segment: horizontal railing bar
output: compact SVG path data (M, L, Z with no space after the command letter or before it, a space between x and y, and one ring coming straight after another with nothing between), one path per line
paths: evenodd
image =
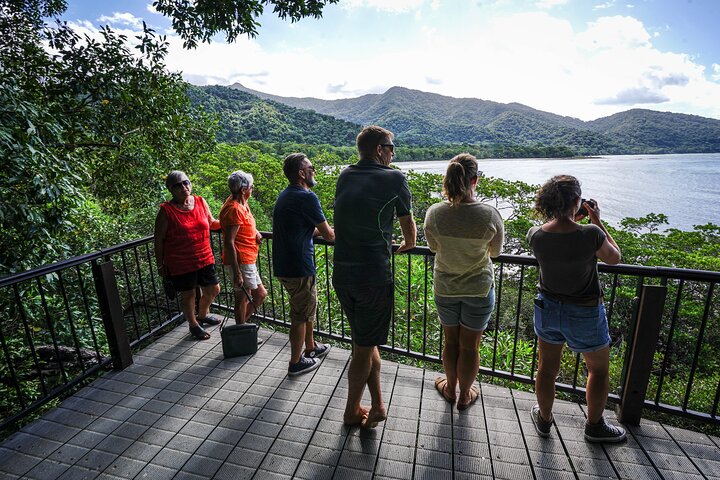
M78 256L23 272L7 276L0 277L0 288L48 274L93 261L109 255L115 254L127 249L147 243L152 242L154 237L150 236L134 240L88 254Z

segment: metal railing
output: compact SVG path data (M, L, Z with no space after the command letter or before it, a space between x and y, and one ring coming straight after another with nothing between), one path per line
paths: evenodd
M162 333L163 329L182 320L177 302L165 299L154 265L151 236L59 263L0 279L0 311L5 321L0 326L2 357L0 364L0 429L12 424L106 368L123 368L133 360L129 349ZM719 424L720 378L717 351L720 347L720 313L715 289L720 273L670 268L599 264L611 332L611 400L619 403L628 422L638 418L642 406ZM533 330L533 302L537 280L537 261L531 256L502 255L496 261L496 307L481 346L481 375L501 380L533 384L537 361L537 345ZM395 280L394 315L388 342L381 350L423 361L441 363L443 337L432 296L432 253L423 246L392 257ZM315 330L320 336L350 343L350 329L331 284L333 246L320 240L315 247L319 303ZM265 233L258 265L269 294L259 313L264 321L289 327L289 308L284 290L272 275L272 233ZM586 375L581 356L565 350L557 390L583 395ZM222 289L214 307L230 312L233 304L231 282L219 268ZM221 245L219 235L212 235L217 262ZM651 296L649 289L661 292Z

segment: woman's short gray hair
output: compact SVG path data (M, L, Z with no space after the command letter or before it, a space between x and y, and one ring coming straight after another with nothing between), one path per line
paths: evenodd
M252 175L248 173L239 170L230 174L228 178L228 188L232 194L236 194L240 192L244 188L250 188L253 184L254 180Z

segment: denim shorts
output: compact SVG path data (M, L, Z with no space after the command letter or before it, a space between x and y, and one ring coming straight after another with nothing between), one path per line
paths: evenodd
M535 334L544 341L551 344L562 344L566 342L571 350L579 353L596 351L609 346L610 340L608 324L605 308L603 304L595 306L582 306L559 302L540 294L535 302L534 311L534 324Z
M493 311L495 303L494 287L492 287L486 297L457 297L435 296L435 302L440 322L443 326L454 327L461 325L470 330L483 332L486 329Z

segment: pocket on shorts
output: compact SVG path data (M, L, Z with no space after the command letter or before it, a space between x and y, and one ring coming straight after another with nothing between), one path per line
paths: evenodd
M596 306L589 307L581 306L572 306L567 313L571 331L576 339L589 346L598 345L604 343L607 336L604 315L604 310Z

